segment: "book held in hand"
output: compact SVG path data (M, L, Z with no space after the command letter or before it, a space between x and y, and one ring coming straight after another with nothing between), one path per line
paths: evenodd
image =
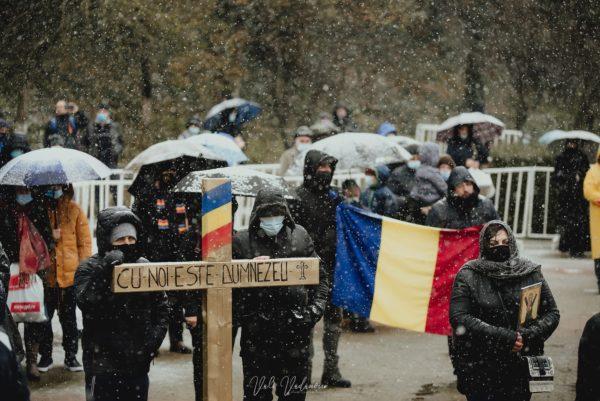
M542 283L540 282L535 284L521 288L519 312L519 327L524 327L531 321L537 319L540 302Z

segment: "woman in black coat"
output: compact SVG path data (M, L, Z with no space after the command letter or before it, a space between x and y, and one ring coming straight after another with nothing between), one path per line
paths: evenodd
M458 378L458 389L470 401L521 401L530 399L527 370L523 356L544 355L544 343L558 326L559 312L551 292L541 272L541 266L519 256L514 235L506 223L496 220L485 225L481 232L480 247L480 257L464 265L457 275L454 283L450 306L450 320L453 330L456 358L456 371ZM521 288L542 282L538 318L521 328L517 327Z
M556 218L560 235L559 250L563 252L569 252L572 257L582 257L584 252L590 250L589 205L583 194L583 182L590 165L585 153L579 149L579 144L577 140L568 140L564 151L556 157L553 179L553 186L556 196Z

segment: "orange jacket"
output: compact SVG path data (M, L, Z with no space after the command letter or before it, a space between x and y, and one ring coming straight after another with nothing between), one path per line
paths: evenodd
M47 276L48 285L53 287L58 286L62 288L73 286L75 273L81 261L90 257L92 252L92 244L90 231L87 217L79 205L72 200L72 196L67 192L64 196L59 199L56 212L54 210L48 209L51 224L53 228L58 226L60 229L60 238L56 241L56 245L54 253L53 263Z

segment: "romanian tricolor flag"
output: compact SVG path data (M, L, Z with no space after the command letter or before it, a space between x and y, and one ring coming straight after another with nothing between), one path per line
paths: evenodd
M337 209L337 258L332 303L376 322L394 327L423 332L445 335L451 335L449 319L449 303L454 277L463 264L478 257L480 226L459 230L450 230L427 227L380 216L343 204Z

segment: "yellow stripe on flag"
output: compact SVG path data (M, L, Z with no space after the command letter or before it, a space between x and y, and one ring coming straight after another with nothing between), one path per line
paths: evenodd
M226 224L230 223L232 218L232 203L227 203L207 213L202 216L202 229L203 233L209 233L221 227Z
M383 324L418 331L425 331L429 303L437 259L440 230L423 226L391 221L385 218L382 222L380 249L375 280L375 286L373 300L370 315L370 319Z

